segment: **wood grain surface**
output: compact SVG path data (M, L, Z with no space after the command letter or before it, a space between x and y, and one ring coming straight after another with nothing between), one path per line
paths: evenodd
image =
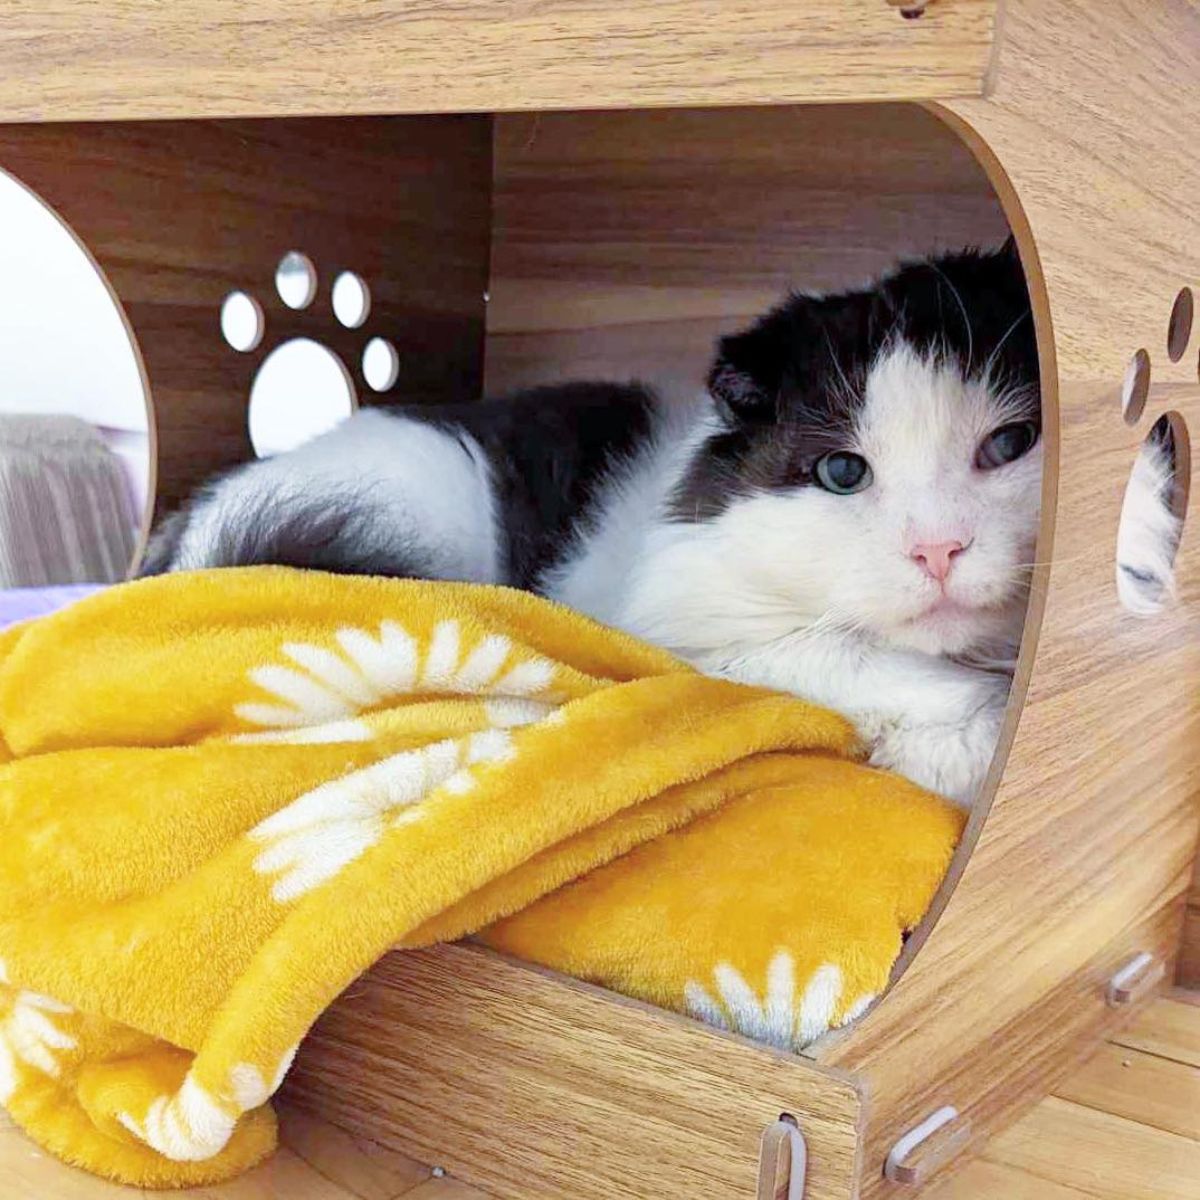
M0 120L42 121L183 117L310 115L698 105L973 95L983 92L991 54L997 0L940 0L918 21L906 20L883 0L829 0L819 3L784 0L523 0L259 0L179 0L151 5L130 0L6 0L0 34Z
M280 1114L280 1147L267 1161L229 1182L179 1190L146 1190L122 1187L70 1167L38 1148L0 1111L0 1195L6 1200L173 1200L321 1200L425 1200L487 1200L484 1194L447 1175L435 1176L429 1167L404 1155L296 1111L286 1110Z
M1008 226L987 175L952 130L914 105L882 105L520 115L497 118L493 241L486 372L490 392L573 377L641 378L672 392L690 396L704 381L717 335L751 321L794 289L821 291L861 285L903 257L1002 241Z
M437 1163L502 1200L645 1200L650 1197L722 1200L755 1196L761 1134L783 1111L793 1114L804 1131L810 1155L807 1200L850 1200L857 1163L858 1093L849 1078L669 1014L471 947L443 947L430 951L394 953L380 962L328 1011L307 1039L286 1088L287 1102L424 1161Z
M871 1093L863 1197L885 1194L875 1168L899 1133L932 1107L951 1102L967 1113L982 1138L1027 1106L1122 1017L1102 1003L1105 978L1141 949L1172 959L1178 945L1195 848L1200 762L1200 553L1193 528L1186 529L1179 556L1179 599L1153 620L1138 620L1121 610L1114 588L1114 545L1123 491L1139 443L1161 411L1175 410L1200 429L1200 395L1195 376L1196 341L1178 365L1166 359L1167 319L1179 288L1200 278L1200 249L1193 198L1200 188L1200 164L1186 147L1197 110L1190 50L1200 45L1200 10L1183 2L1137 9L1116 0L1010 0L995 90L986 101L953 103L949 117L975 147L1005 201L1034 285L1045 388L1048 462L1035 608L1019 670L1028 695L1010 711L1011 753L995 765L995 802L976 811L931 933L911 939L905 972L886 999L855 1029L817 1052L823 1061L863 1073ZM1119 386L1128 357L1144 345L1152 355L1155 383L1143 422L1131 429L1120 417Z
M751 1196L761 1129L786 1109L812 1132L814 1197L885 1196L881 1162L897 1135L946 1102L969 1116L975 1147L1027 1109L1127 1016L1103 1005L1107 977L1142 949L1172 964L1188 921L1182 971L1194 977L1200 922L1188 912L1200 779L1200 542L1184 531L1177 601L1154 620L1134 620L1116 601L1113 551L1122 495L1141 438L1167 408L1200 430L1199 333L1176 364L1166 356L1167 319L1180 286L1200 286L1195 139L1200 12L1190 0L1007 0L989 94L982 96L995 4L940 0L915 22L872 0L823 5L557 2L225 5L197 0L157 6L18 0L0 30L0 115L10 120L470 108L486 111L897 97L943 99L933 114L897 106L512 116L497 122L495 220L490 213L488 118L2 126L0 164L36 188L84 238L123 304L156 396L165 501L213 467L244 455L244 392L256 360L228 354L215 334L217 305L231 286L250 286L269 301L272 267L287 248L311 252L323 274L350 265L381 285L376 313L402 344L420 397L473 394L479 383L489 240L494 224L486 374L496 389L567 373L640 373L679 387L695 386L714 334L754 312L788 282L834 287L936 239L1003 231L996 195L1019 239L1035 298L1045 386L1047 466L1035 601L1001 757L931 921L911 940L894 989L858 1027L818 1048L818 1064L782 1056L468 949L389 957L330 1013L301 1062L292 1093L315 1110L428 1162L433 1154L500 1197ZM1083 1140L1121 1199L1184 1196L1193 1159L1177 1127L1135 1134L1075 1100L1060 1098L1012 1134L1006 1167L1069 1190L1061 1146ZM1154 387L1141 425L1124 424L1117 396L1127 361L1141 347L1152 356ZM276 309L267 319L281 337L310 327ZM350 360L361 343L332 328L331 345Z
M1112 1161L1114 1154L1134 1156L1141 1169L1133 1187L1160 1188L1155 1198L1177 1196L1181 1169L1193 1170L1200 1142L1195 1134L1196 1088L1200 1087L1200 1004L1188 1002L1192 994L1175 992L1180 999L1163 999L1146 1008L1128 1028L1057 1087L1055 1096L1039 1103L1016 1129L985 1146L983 1155L936 1188L919 1193L933 1200L1127 1200L1122 1188L1130 1163ZM187 1195L217 1200L488 1200L484 1192L400 1153L283 1104L280 1114L280 1149L271 1160L230 1183L194 1190ZM168 1197L179 1193L148 1193L121 1188L75 1170L42 1153L0 1115L0 1194L7 1200L119 1200L140 1196ZM1132 1049L1119 1043L1144 1039L1153 1049Z

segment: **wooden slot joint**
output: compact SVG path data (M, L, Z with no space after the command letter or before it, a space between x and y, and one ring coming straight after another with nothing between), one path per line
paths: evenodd
M1165 976L1165 962L1144 951L1131 959L1110 978L1106 991L1106 999L1109 1007L1124 1007L1137 1002L1153 992Z
M935 0L886 0L889 6L896 8L900 11L900 15L908 19L914 19L923 15L926 10Z
M758 1182L756 1200L804 1200L807 1165L807 1146L796 1119L790 1114L784 1113L764 1130L761 1141Z
M884 1168L885 1177L894 1182L911 1186L921 1186L961 1151L969 1141L971 1129L970 1122L950 1105L937 1110L899 1139L888 1154Z

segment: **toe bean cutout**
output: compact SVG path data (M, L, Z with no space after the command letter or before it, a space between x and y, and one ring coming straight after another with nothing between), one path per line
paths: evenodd
M1167 348L1170 361L1179 362L1185 353L1191 337L1194 313L1194 296L1191 288L1185 286L1179 291L1174 302L1168 323Z

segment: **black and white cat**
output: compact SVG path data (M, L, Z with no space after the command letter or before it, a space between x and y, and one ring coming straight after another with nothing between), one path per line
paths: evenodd
M1025 279L1011 243L991 254L970 252L907 265L869 289L825 297L795 295L744 332L722 339L705 396L680 403L660 398L641 385L577 384L537 389L498 401L433 408L367 409L297 451L241 468L206 487L155 535L145 572L273 562L336 571L510 584L534 590L664 646L708 673L791 692L849 714L871 746L871 760L968 804L983 782L996 743L1024 619L1039 519L1042 465L1038 361Z

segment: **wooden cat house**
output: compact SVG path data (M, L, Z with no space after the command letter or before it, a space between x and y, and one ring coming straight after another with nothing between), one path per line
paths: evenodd
M1157 417L1174 414L1180 508L1187 497L1187 428L1200 428L1199 336L1190 339L1191 289L1200 286L1199 9L1187 0L623 0L344 0L88 4L16 0L0 30L0 165L60 214L106 278L141 361L154 434L158 503L164 510L210 471L247 457L247 396L264 360L289 338L312 338L337 354L358 402L466 398L565 377L640 377L675 388L699 386L715 336L759 312L792 284L818 290L862 282L903 255L1017 237L1035 308L1045 407L1046 464L1035 592L1004 736L986 791L932 912L907 945L890 990L862 1021L793 1057L468 946L389 956L350 990L307 1041L288 1088L291 1102L448 1170L500 1198L731 1200L787 1195L789 1127L803 1136L808 1167L792 1191L811 1200L915 1196L1023 1111L1160 985L1200 982L1200 892L1193 882L1200 782L1200 547L1186 527L1178 556L1179 596L1150 620L1123 611L1114 584L1114 538L1136 450ZM348 270L368 284L371 311L353 328L334 317L328 286ZM251 298L260 326L241 352L221 338L221 305L237 291ZM311 274L310 302L295 309L277 295L276 268L293 251ZM389 345L396 383L375 391L361 373L370 339Z

